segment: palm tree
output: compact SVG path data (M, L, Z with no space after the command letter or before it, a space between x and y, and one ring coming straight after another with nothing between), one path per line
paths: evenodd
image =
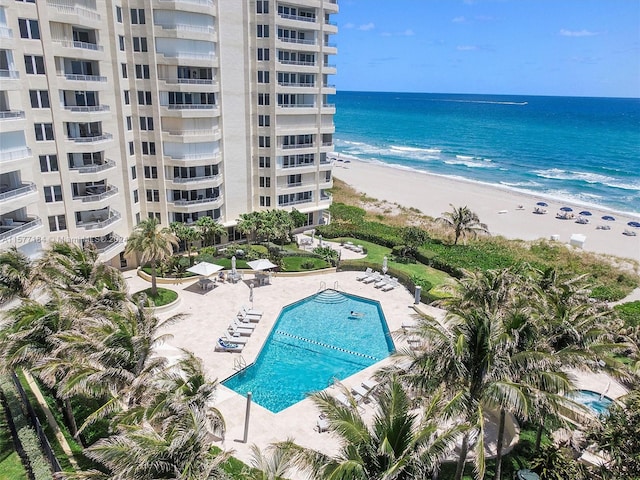
M173 222L169 225L171 229L178 238L180 242L184 242L187 250L189 261L190 267L193 263L193 258L192 260L191 250L193 242L194 242L203 238L203 233L199 230L193 228L180 222Z
M294 465L292 453L292 449L280 448L273 445L269 446L265 452L261 451L256 445L251 445L251 468L243 472L243 478L247 480L281 480L287 474Z
M215 240L216 236L222 236L226 231L223 225L216 221L212 218L208 216L202 216L196 221L196 225L200 228L206 246L211 245L215 245Z
M428 401L422 410L413 410L411 400L400 383L393 378L385 382L377 398L378 406L370 428L358 412L356 405L343 406L327 393L314 394L312 399L327 418L330 430L342 440L339 454L333 457L295 445L290 441L277 444L278 448L293 451L296 464L310 473L313 479L373 480L394 479L399 480L425 478L437 471L441 463L452 449L462 429L457 427L443 429L440 420L440 412L449 407L437 395Z
M248 243L253 235L254 236L258 227L259 222L260 218L260 212L254 211L255 212L245 213L240 215L237 224L237 229L243 234L247 236Z
M34 271L30 259L21 252L15 246L9 249L0 253L0 304L5 303L15 298L27 298L31 293L37 284L33 275Z
M151 292L152 296L157 296L157 289L156 270L158 262L164 261L173 254L173 248L178 246L178 240L176 236L169 228L161 226L155 216L141 222L128 238L125 251L128 254L134 252L139 253L141 263L150 263L152 283Z
M454 245L456 245L461 237L465 237L468 235L477 236L478 233L482 233L489 234L488 226L480 221L476 213L472 212L467 206L457 208L450 204L452 211L443 213L443 216L438 218L437 221L444 223L452 228L453 228L455 236Z

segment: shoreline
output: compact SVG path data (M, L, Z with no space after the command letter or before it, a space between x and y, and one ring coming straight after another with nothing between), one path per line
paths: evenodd
M640 262L640 229L627 226L628 221L640 221L640 216L603 207L564 201L556 198L528 193L460 178L456 178L375 162L368 162L335 153L331 157L349 159L348 163L335 161L334 176L371 197L419 210L423 214L436 218L451 210L450 203L457 207L466 205L479 216L480 221L487 224L491 233L511 239L531 240L556 238L559 243L568 245L572 235L581 234L586 237L582 248L586 251L608 254ZM556 214L562 206L572 207L577 218L577 212L585 210L592 212L588 224L577 224L574 219L562 220L556 218ZM548 205L546 214L536 215L533 211L538 201L545 201ZM605 221L600 218L606 215L615 216L615 221ZM636 231L636 236L623 235L624 230ZM595 227L608 226L610 230L602 230Z

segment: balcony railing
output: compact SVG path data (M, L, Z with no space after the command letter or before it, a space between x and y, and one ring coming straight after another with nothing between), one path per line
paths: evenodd
M279 63L286 65L307 66L315 66L317 62L313 61L314 62L304 61L290 60L278 59Z
M124 244L123 239L119 238L115 238L110 240L109 239L98 241L83 241L83 245L86 246L90 245L94 247L99 254L103 254L119 246Z
M212 6L214 5L213 0L158 0L162 3L166 2L169 3L169 2L174 3L186 3L198 5L208 6Z
M85 112L83 113L92 112L106 112L110 110L110 107L107 105L83 106L71 106L65 105L63 108L68 111L75 112Z
M315 17L309 17L297 15L295 15L280 13L279 16L284 19L300 21L301 21L313 23L317 22Z
M94 173L109 169L115 167L115 161L107 159L101 164L94 164L86 165L75 167L70 167L70 170L83 174L86 173Z
M85 81L102 82L106 82L107 80L106 76L89 75L71 74L66 74L62 75L68 80L77 81Z
M170 58L185 59L208 60L214 60L216 56L212 53L208 53L182 52L157 52L165 57Z
M171 110L176 110L197 109L212 109L216 108L216 104L170 104L166 105L161 105Z
M294 168L313 167L315 164L315 162L312 162L308 163L301 163L285 165L284 164L279 168L285 169Z
M317 40L313 39L298 39L283 37L278 37L278 41L279 40L286 43L292 43L308 45L315 45Z
M298 87L315 87L315 83L309 83L289 82L279 81L278 84L279 86Z
M0 78L13 79L18 79L19 77L19 71L15 70L12 70L0 69Z
M75 4L71 2L64 2L47 0L47 5L56 9L61 13L70 14L74 14L85 17L85 18L97 21L101 21L101 16L97 12Z
M109 133L104 133L93 136L71 137L67 139L76 143L92 143L101 141L110 140L113 138L113 135Z
M42 225L42 221L39 217L35 217L22 221L14 221L12 225L6 226L0 226L0 241L3 241L7 239L31 229Z
M30 148L23 148L5 151L0 151L0 161L9 161L22 159L32 157L32 152Z
M8 199L27 194L32 193L37 191L35 183L31 182L24 182L19 187L5 191L0 194L0 201L4 201Z
M169 158L177 160L196 160L209 159L213 159L219 156L221 154L218 152L210 152L212 153L186 154L164 154Z
M77 224L78 227L83 228L87 230L94 230L102 228L114 223L121 218L121 214L116 211L112 211L110 215L106 218L102 219L97 219L88 223L81 222Z
M284 188L292 188L299 187L303 185L304 184L300 181L301 182L291 182L284 185Z
M101 193L74 196L73 199L76 200L82 200L82 202L91 202L100 201L104 199L114 195L118 192L118 188L112 185L108 185L105 191Z
M209 34L215 33L215 30L213 26L203 26L188 24L154 24L163 29L167 30L171 30L191 32Z
M179 206L185 206L202 204L206 203L217 202L222 201L222 195L218 195L220 196L204 198L193 200L173 200L174 205Z
M290 201L279 203L278 202L278 206L288 206L300 204L305 203L309 203L314 201L312 197L308 199L303 199Z
M92 43L78 41L66 40L55 40L53 41L60 44L64 47L83 49L97 51L103 51L104 47L100 45Z
M0 111L0 120L20 119L25 117L25 111L21 111L17 110L19 111Z
M198 129L196 130L192 130L170 131L163 131L165 134L173 136L202 136L213 135L220 131L219 130L211 129Z
M215 175L187 177L177 177L173 179L173 183L181 184L193 182L207 181L216 180L221 177L220 173Z
M282 145L282 149L294 149L307 148L311 148L315 146L312 144L306 144L302 143L304 144L296 144L286 145Z
M4 26L0 26L0 37L5 38L12 38L13 36L13 32L11 28Z
M160 81L163 81L168 84L184 84L205 85L213 85L215 81L214 79L201 79L179 78L159 78Z

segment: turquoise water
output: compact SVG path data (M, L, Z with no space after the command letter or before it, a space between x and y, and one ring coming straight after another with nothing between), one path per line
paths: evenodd
M278 318L255 363L223 382L225 386L244 396L250 391L256 403L276 413L306 398L308 393L324 389L332 383L334 379L342 380L385 358L395 349L380 304L374 301L331 290L326 290L284 308ZM360 312L362 316L352 316L351 311Z
M586 406L598 415L606 413L613 402L609 397L599 395L599 393L588 390L580 390L571 398L576 402Z
M552 198L621 211L640 213L640 99L435 94L339 92L334 99L336 105L334 149L345 156L453 177L457 177Z

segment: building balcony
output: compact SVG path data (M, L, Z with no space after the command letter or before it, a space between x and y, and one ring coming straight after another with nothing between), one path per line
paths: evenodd
M179 137L168 139L171 141L175 141L182 137L210 137L212 140L219 139L221 135L221 131L218 129L192 129L188 130L163 130L162 134L171 137Z
M199 7L214 7L214 0L154 0L163 8L168 8L171 4L192 6Z
M112 185L100 186L102 185L92 186L86 187L86 193L83 195L78 195L73 197L73 200L80 200L84 203L91 202L97 202L112 197L118 193L118 188Z
M107 83L107 76L90 75L68 74L64 74L59 76L66 78L64 79L71 81L94 82Z
M19 79L19 71L15 70L0 69L0 78L4 80L15 80Z
M2 25L1 27L0 25L0 38L13 38L13 30L10 28L6 26Z
M17 199L32 194L37 193L37 189L35 183L31 182L23 182L20 184L12 186L8 185L0 185L0 203L6 202L10 200Z
M169 85L217 85L217 81L213 79L199 79L167 77L168 78L159 78L159 80L164 82Z
M296 173L301 173L314 172L316 169L316 163L297 163L299 164L278 165L276 169L291 170L296 170L295 174ZM305 171L296 171L300 169Z
M69 168L71 173L72 172L83 174L98 173L115 167L116 165L115 161L107 159L102 163L92 163L80 166L72 166Z
M69 48L85 50L97 52L103 52L104 46L92 43L78 41L68 40L53 40L53 42L58 44L65 48Z
M110 112L110 107L107 105L80 106L63 105L63 109L70 112L79 113L87 113L106 112Z
M88 8L82 5L78 5L73 2L62 1L58 0L47 0L47 6L57 13L65 15L71 15L78 17L79 23L84 24L87 20L95 22L101 22L101 15L94 10Z
M303 149L311 149L315 148L314 144L291 144L287 145L281 145L280 148L284 150Z
M104 261L112 257L119 252L124 250L125 246L125 242L120 236L110 234L101 237L82 239L83 247L92 246L101 257L101 260Z
M312 46L316 46L318 45L316 40L314 39L300 39L296 38L278 37L278 41L289 44L302 45Z
M213 187L221 185L222 179L222 175L217 174L215 175L206 175L190 177L177 177L173 178L171 182L175 185L182 185L191 187L192 185L201 183L205 183L209 186Z
M190 52L187 51L183 52L156 52L164 57L169 59L186 60L193 60L207 62L211 62L215 60L215 53L202 53Z
M206 197L200 198L193 200L175 200L167 202L171 204L176 208L179 208L180 210L195 211L201 210L203 207L208 209L215 208L219 208L223 203L223 195L219 195L214 197Z
M174 166L202 166L219 164L222 160L222 156L220 152L210 152L212 153L194 154L165 154L165 161Z
M29 217L22 219L16 219L4 217L0 226L0 242L5 241L31 230L42 226L42 220L38 217Z
M278 63L282 65L298 66L309 67L315 67L319 64L318 63L314 61L312 62L308 61L292 60L284 60L278 59Z
M315 88L315 83L306 83L292 82L278 81L278 86L284 87L305 88Z
M25 117L25 112L20 110L17 110L13 111L0 111L0 121L11 120L24 119Z
M283 13L278 14L281 19L290 20L308 23L316 23L317 19L314 17L287 14Z
M28 158L32 158L32 152L30 148L24 147L23 148L13 149L12 150L0 151L0 162L6 162L17 161Z
M76 222L77 227L94 232L98 234L97 230L101 230L112 225L121 219L121 214L114 210L102 212L89 216L89 220L82 220Z
M159 27L164 30L174 31L177 32L194 33L208 35L215 35L215 28L212 26L204 26L188 24L157 24L156 22L155 26Z
M109 133L101 133L103 134L98 134L91 136L67 137L67 140L71 141L78 144L97 143L111 140L113 139L113 135Z
M304 204L312 203L314 202L313 198L309 198L311 199L306 199L292 200L284 202L278 203L279 208L280 207L286 207Z

